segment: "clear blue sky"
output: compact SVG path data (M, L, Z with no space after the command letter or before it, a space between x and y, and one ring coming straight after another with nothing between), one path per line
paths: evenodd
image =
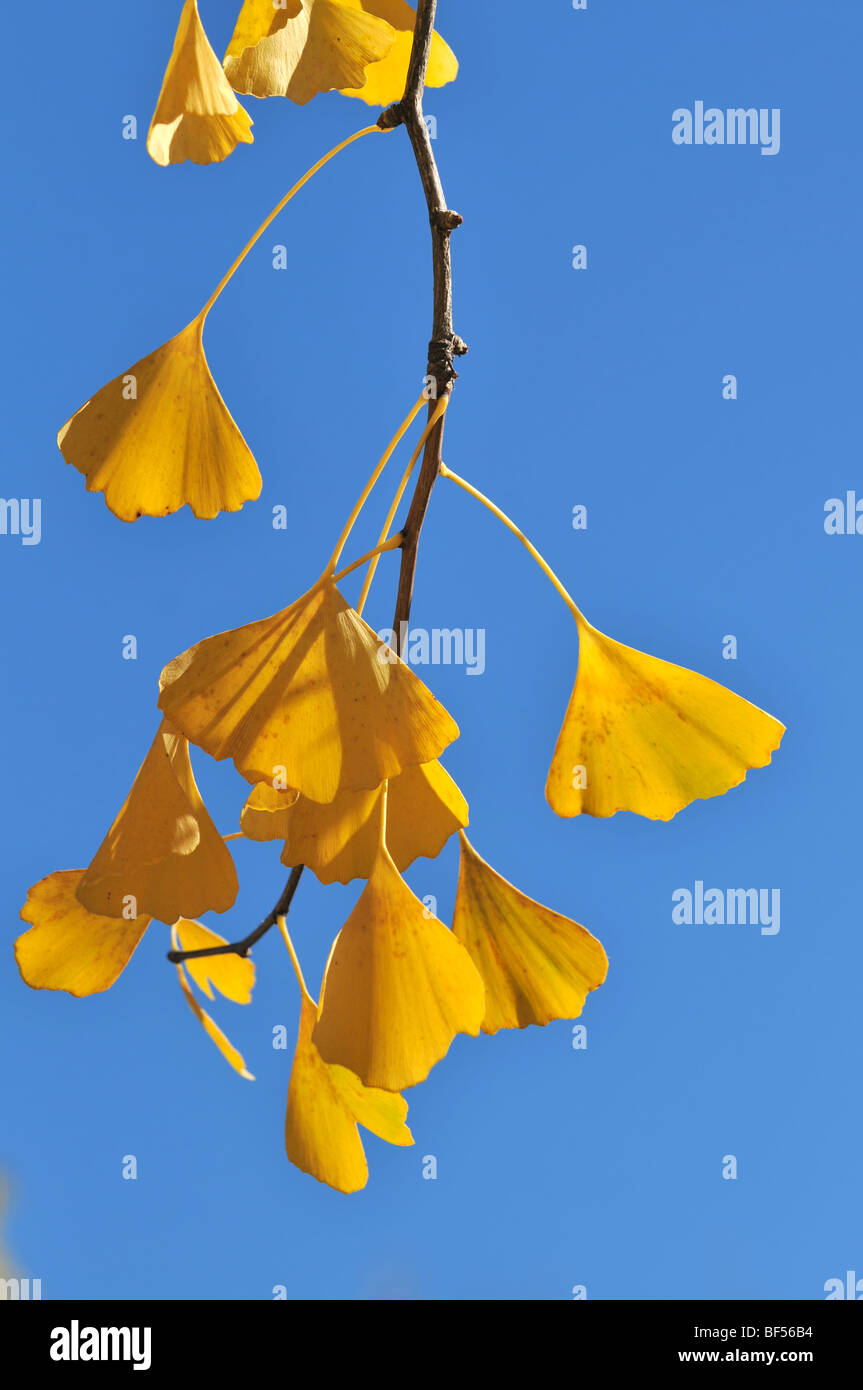
M594 1298L823 1298L824 1280L863 1268L859 1194L860 1114L860 572L863 538L824 534L824 501L863 486L859 449L859 4L782 0L640 3L440 4L439 25L462 61L458 83L427 97L447 199L466 219L454 241L456 329L470 344L447 427L447 460L513 514L560 572L593 622L617 638L720 679L784 720L789 730L775 763L723 798L696 804L667 825L633 818L557 820L543 798L544 780L576 666L573 621L519 546L464 494L440 485L424 533L413 615L418 625L486 629L486 673L441 667L423 673L462 726L447 763L469 798L475 846L521 888L593 929L610 954L609 982L587 1002L588 1050L572 1050L570 1023L457 1043L427 1083L408 1095L416 1148L395 1150L369 1137L369 1188L344 1199L287 1165L281 1143L290 1054L271 1048L273 1026L296 1030L297 995L280 939L260 944L255 1004L214 1008L259 1079L252 1086L229 1072L184 1005L157 925L114 990L86 1002L23 987L11 954L27 886L51 871L90 862L154 734L156 679L163 664L198 638L276 611L316 578L363 479L418 390L430 324L430 264L424 204L404 133L359 142L311 183L259 245L210 316L205 343L216 381L263 469L263 496L233 516L119 523L55 449L56 428L97 389L191 319L257 222L319 154L370 119L363 104L331 94L306 106L251 100L256 140L218 167L160 169L146 156L145 136L180 9L179 0L130 7L94 0L84 10L54 3L41 11L36 59L30 14L18 6L6 17L6 52L31 55L8 69L4 496L42 498L41 544L0 536L3 593L3 904L8 946L0 975L3 1093L0 1163L15 1187L8 1239L22 1271L43 1279L45 1297L253 1298L289 1297L567 1299L578 1283ZM781 151L673 145L671 112L696 103L781 109ZM781 889L781 931L673 924L671 893L694 884ZM357 892L303 882L292 925L312 981ZM237 849L242 894L222 930L240 936L270 908L284 879L274 846ZM197 778L220 829L235 825L244 785L232 768L196 757ZM450 914L457 858L452 844L437 862L418 861L409 882ZM202 0L201 13L217 51L225 51L237 0ZM389 623L396 562L384 559L368 613L376 627ZM121 660L121 639L138 636L138 662ZM588 531L572 531L573 505L588 506ZM575 243L588 245L588 270L570 268ZM358 543L376 528L388 498L380 496ZM121 119L133 113L142 138L123 141ZM274 243L287 245L289 270L271 268ZM725 374L739 377L739 399L721 399ZM138 1156L138 1181L120 1179L127 1153ZM272 507L288 506L288 530L272 530ZM736 663L720 656L725 634L739 638ZM422 1180L423 1155L438 1157L438 1180ZM737 1156L738 1180L721 1179L726 1154Z

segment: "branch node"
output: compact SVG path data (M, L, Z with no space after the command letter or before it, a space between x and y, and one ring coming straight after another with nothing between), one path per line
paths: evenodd
M451 231L462 225L464 219L459 213L448 209L438 209L431 213L430 218L432 226L440 230Z
M383 130L388 130L393 129L404 123L405 119L404 110L402 100L390 106L383 111L378 119L377 126Z
M433 339L429 342L428 351L428 373L436 379L438 395L442 394L457 376L453 366L453 358L456 340L454 335L445 338Z

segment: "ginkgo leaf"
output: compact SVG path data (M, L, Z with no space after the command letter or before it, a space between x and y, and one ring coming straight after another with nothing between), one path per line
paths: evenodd
M116 819L77 888L78 899L89 911L112 917L122 916L131 899L135 909L169 924L210 911L223 912L232 906L239 888L233 858L205 808L193 776L186 740L164 719Z
M335 939L325 971L319 1018L313 1037L323 1060L347 1067L367 1085L396 1092L419 1083L446 1053L456 1033L478 1034L485 1011L484 985L468 954L449 929L431 915L402 879L386 849L381 844L370 878L350 917Z
M434 760L459 733L454 721L411 670L390 652L343 598L332 579L325 575L307 594L274 616L204 640L175 659L162 671L159 706L187 737L218 760L230 757L250 783L271 782L275 776L314 801L331 802L341 791L373 788L409 766Z
M201 1005L195 996L186 976L183 965L178 963L176 967L179 983L184 996L191 1010L230 1066L244 1079L251 1080L256 1079L246 1066L244 1058ZM172 929L172 938L174 949L180 949L176 929Z
M290 811L299 799L299 792L292 788L278 789L265 781L254 786L243 808L240 819L240 829L247 838L259 842L268 842L279 839L283 840L288 836L290 825Z
M86 477L88 491L103 492L109 509L122 520L131 522L143 515L165 516L188 504L198 518L212 518L222 511L234 511L260 494L262 479L254 458L225 405L209 371L202 338L205 315L201 314L176 336L97 392L60 430L57 441L64 458Z
M239 142L252 143L252 120L237 100L204 31L198 12L197 0L185 0L173 47L148 135L147 150L156 163L164 166L190 160L198 165L224 160Z
M301 796L279 821L287 823L282 863L292 867L302 864L311 869L323 884L346 883L356 878L369 878L377 852L378 824L375 812L379 790L357 792L343 792L330 804L322 805ZM438 761L406 769L388 784L387 847L399 872L405 870L418 856L435 858L453 833L468 823L468 808L459 788Z
M546 789L547 800L558 815L569 817L583 812L603 818L627 809L649 818L667 820L695 799L717 796L742 782L749 769L768 765L785 729L775 718L709 678L624 645L605 636L579 616L579 663L576 681L551 764Z
M19 916L33 927L15 941L15 956L22 979L33 989L63 990L77 997L83 997L110 989L125 968L149 925L150 917L143 914L129 920L97 915L86 910L75 895L85 870L57 871L32 886Z
M213 956L190 959L184 962L186 970L208 999L214 999L213 986L225 997L239 1004L250 1004L255 980L255 965L250 959L232 952ZM174 929L179 942L179 949L186 951L209 949L228 944L226 939L197 922L182 918L175 925Z
M360 98L369 104L385 106L400 100L404 94L415 27L416 11L404 0L360 0L362 9L388 22L396 31L395 42L386 57L366 68L366 81L362 87L341 88L343 95ZM458 61L447 43L435 32L432 37L425 80L425 87L440 87L454 80L458 71Z
M317 1013L312 1001L304 996L301 1007L299 1032L288 1094L285 1133L287 1156L298 1168L338 1191L352 1193L365 1187L368 1169L358 1124L392 1145L409 1146L415 1142L406 1124L407 1104L398 1093L364 1086L356 1075L342 1066L325 1064L312 1040Z
M364 86L367 67L385 57L396 41L395 31L388 23L363 9L358 0L289 0L285 8L275 8L270 0L245 0L224 60L226 74L234 90L259 97L288 96L297 104L304 104L321 91Z
M461 831L461 864L452 931L468 951L486 987L486 1008L481 1031L492 1034L499 1030L546 1024L555 1019L571 1019L579 1016L588 993L604 983L608 964L602 944L578 923L529 898L496 872L476 852Z

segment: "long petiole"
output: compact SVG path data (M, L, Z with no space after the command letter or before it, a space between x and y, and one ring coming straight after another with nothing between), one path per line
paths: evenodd
M247 243L224 276L198 315L202 320L207 314L242 262L264 232L287 204L317 172L337 154L364 135L381 130L379 126L373 125L359 130L337 145L318 160L283 197Z
M553 585L577 620L586 623L587 621L562 583L537 549L511 519L487 497L464 479L442 464L440 472L441 476L452 481L480 502L508 528L523 544Z
M354 526L373 489L396 447L424 404L425 399L422 395L412 408L389 443L377 464L350 514L328 565L328 572L334 572L345 545Z
M299 960L287 927L286 916L280 915L277 919L277 924L290 956L293 967L301 993L306 1000L317 1010L317 1003L308 991Z
M432 430L445 413L449 400L448 394L440 398L436 408L430 417L419 441L408 463L388 513L379 538L379 545L386 541L397 510L417 460ZM375 557L369 567L356 608L358 615L362 614L376 570L378 557Z
M402 542L402 535L399 531L394 537L390 538L336 573L331 575L328 570L323 577L330 578L336 582L364 564L385 552L398 548Z

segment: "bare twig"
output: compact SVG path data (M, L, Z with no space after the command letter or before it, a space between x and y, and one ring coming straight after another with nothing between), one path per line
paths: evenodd
M429 402L429 419L433 414L441 394L451 392L456 375L452 359L467 352L467 346L453 331L450 233L463 222L459 213L448 210L423 111L423 94L438 0L419 0L405 92L401 100L383 112L377 123L386 130L403 124L408 132L425 194L431 230L433 269L433 325L428 354L427 377L435 383L434 396ZM444 416L430 433L425 446L422 464L401 538L401 563L397 597L392 627L400 655L402 624L409 623L420 535L434 486L441 468ZM168 959L176 963L193 958L234 953L243 956L287 912L303 871L303 865L293 869L280 900L260 925L241 941L216 948L168 952Z
M453 331L451 233L462 222L461 215L448 209L423 110L424 84L435 21L437 0L419 0L410 62L405 92L400 102L384 111L377 123L387 129L404 123L413 149L428 208L432 243L433 275L433 328L429 346L427 376L435 381L435 398L450 392L457 374L452 359L468 350ZM423 460L403 533L401 563L396 607L392 626L397 644L410 615L420 535L441 463L444 417L430 434L425 447ZM435 409L435 399L429 402L429 418Z
M303 872L303 866L298 866L292 870L285 888L279 900L267 917L250 933L240 941L233 943L227 943L223 946L185 951L171 951L167 953L168 960L176 964L186 960L233 953L243 957L247 956L250 949L276 923L279 916L287 915L294 895Z

